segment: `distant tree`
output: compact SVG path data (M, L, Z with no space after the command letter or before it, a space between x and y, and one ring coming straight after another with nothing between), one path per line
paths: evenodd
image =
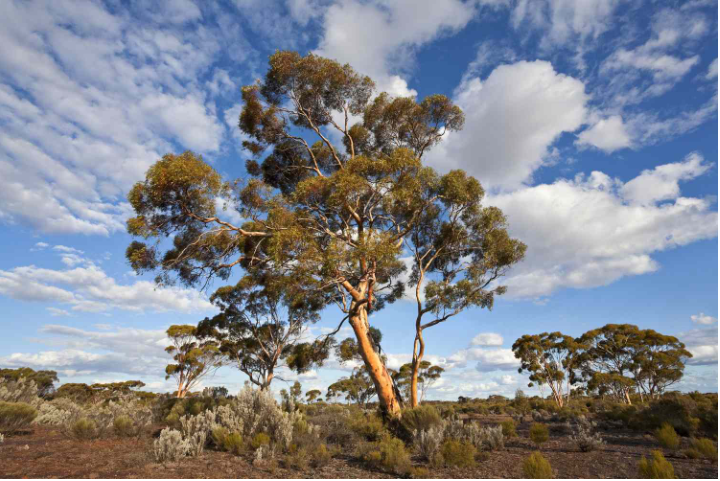
M22 367L15 369L0 369L0 379L16 381L21 377L25 378L27 380L32 381L36 384L38 391L38 396L45 397L52 394L55 390L54 383L59 382L56 371L48 370L40 370L36 371L28 367Z
M422 361L419 366L418 376L416 378L416 388L418 388L420 394L418 402L422 402L428 389L439 379L445 370L442 367L434 365L428 361ZM395 378L397 385L402 391L406 399L411 399L412 395L413 367L413 363L407 363L401 366Z
M536 383L540 385L546 385L550 388L553 399L558 407L562 408L564 404L563 393L565 393L565 398L569 399L571 386L575 381L575 371L578 362L577 353L579 345L573 338L559 332L545 333L535 335L524 335L515 341L512 347L516 358L520 360L521 366L518 370L519 374L525 371L530 373L530 382L527 387L531 387Z
M144 382L137 380L124 381L109 383L95 383L90 385L82 383L65 383L58 388L55 393L55 398L68 398L80 403L88 403L97 404L121 395L125 395L139 392L132 390L141 388L145 386Z
M300 382L299 381L295 381L291 387L290 390L290 395L295 403L297 403L301 397L302 393L302 387Z
M307 392L306 392L305 396L307 400L308 403L311 403L322 396L322 392L319 390L315 389Z
M206 376L222 366L222 359L218 347L213 343L198 339L196 326L188 325L174 325L167 329L167 334L172 344L164 350L173 356L174 363L169 364L166 368L166 379L175 378L178 386L176 394L178 398L183 398Z
M347 377L343 377L329 386L327 392L327 396L328 401L343 394L347 402L353 402L364 409L370 401L376 394L374 384L370 378L364 366L363 367L354 369L351 375Z
M655 397L662 393L669 387L678 382L682 378L686 361L693 356L676 337L662 334L650 329L640 331L639 348L634 357L633 368L635 380L639 391L651 397Z
M372 345L368 313L398 299L404 291L403 279L405 244L425 211L437 209L445 213L445 194L451 204L464 197L456 190L473 182L457 182L463 175L456 172L441 176L422 164L422 157L449 132L462 129L464 113L444 95L431 95L419 101L408 97L393 98L386 94L373 95L374 83L348 66L313 55L302 56L294 52L277 52L270 57L269 68L261 82L242 88L243 107L238 126L248 138L243 145L257 156L266 155L262 162L250 161L245 165L252 178L235 191L212 167L191 153L165 156L149 169L145 180L136 184L128 196L136 215L127 221L129 234L159 241L152 246L135 240L125 253L136 271L159 270L158 282L170 282L172 274L186 284L205 286L213 277L227 278L234 267L281 269L298 283L322 293L325 303L337 305L348 319L368 373L376 389L381 408L391 416L400 417L400 402L390 374ZM455 275L472 285L485 266L496 262L490 257ZM232 216L216 212L217 198L229 199L245 221L233 223ZM447 301L438 293L431 309L455 309L463 300ZM327 130L341 134L344 150L331 141ZM468 292L477 297L473 287L453 289L458 297ZM467 230L474 235L485 230L468 222ZM475 260L483 257L476 250L468 255ZM443 224L428 222L428 228L441 228ZM173 240L168 244L159 242L167 236ZM352 126L353 116L363 119ZM490 235L487 246L498 237Z
M631 404L630 393L635 390L652 397L657 395L682 378L686 360L693 356L677 338L661 334L653 330L642 330L632 324L608 324L601 328L589 331L577 340L583 349L579 358L579 367L590 391L596 391L602 395L609 393L626 403Z
M333 344L331 339L311 342L303 341L307 326L319 320L319 311L323 306L322 301L293 279L278 274L270 269L264 269L245 276L234 286L221 287L211 297L211 301L219 307L221 312L212 318L206 318L198 324L198 337L216 343L225 359L247 375L250 381L261 389L267 389L275 378L277 370L284 367L299 373L307 371L314 365L321 365Z

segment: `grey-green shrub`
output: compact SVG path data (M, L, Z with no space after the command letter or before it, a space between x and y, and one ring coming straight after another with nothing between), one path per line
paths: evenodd
M27 427L38 416L38 411L32 406L26 403L20 402L10 402L0 401L0 430L5 431L13 431Z
M584 452L588 452L596 450L600 448L605 444L600 434L592 431L592 424L586 421L580 421L577 426L577 432L570 438L577 446L580 451Z
M176 429L166 428L161 431L159 438L154 443L154 452L156 460L159 462L175 461L187 454L187 444L183 438L182 433Z
M439 451L444 439L444 427L442 425L419 431L415 431L413 434L413 445L418 453L427 460L431 460Z
M441 445L440 453L445 465L459 467L471 467L475 465L475 458L476 450L475 446L468 441L460 441L453 439L448 439Z
M210 431L216 426L215 423L216 416L215 412L207 411L203 411L195 416L181 416L180 421L183 438L187 444L187 454L191 456L199 456L204 450Z
M638 477L645 479L675 479L674 469L671 463L665 459L661 452L657 450L651 451L652 459L648 460L643 456L640 461L638 467Z
M21 377L16 380L0 379L0 402L10 402L15 403L19 402L28 404L37 408L42 401L37 395L38 391L36 383L23 377Z
M432 405L421 405L414 408L404 410L402 414L401 424L408 433L412 433L415 431L424 431L443 424L443 422L437 410Z
M535 451L524 461L522 467L524 476L529 479L550 479L553 475L551 465L543 456L539 451Z

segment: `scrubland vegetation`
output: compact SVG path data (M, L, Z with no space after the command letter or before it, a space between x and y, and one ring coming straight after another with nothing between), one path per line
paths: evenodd
M383 417L375 403L364 406L323 402L296 403L302 391L299 385L279 404L268 391L247 386L234 396L222 388L206 389L178 399L177 393L160 395L141 391L142 382L101 385L66 385L57 390L39 390L34 381L24 377L4 377L0 383L0 456L7 476L45 476L250 477L478 477L497 476L538 478L557 477L639 476L648 478L717 476L717 394L668 393L649 402L634 398L631 406L598 396L572 396L561 409L553 400L516 394L515 398L461 399L457 402L428 401L415 408L406 408L399 420Z

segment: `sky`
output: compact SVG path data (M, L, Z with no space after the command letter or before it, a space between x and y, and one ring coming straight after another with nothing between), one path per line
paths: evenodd
M559 331L574 336L608 323L629 323L679 337L693 354L678 390L717 391L718 315L718 133L717 114L718 30L717 1L583 0L268 0L131 2L117 0L0 1L0 262L0 366L57 370L61 382L105 382L140 378L152 390L170 390L173 382L164 380L166 329L173 324L193 324L215 312L206 292L178 287L156 287L151 276L135 276L123 255L132 238L125 232L125 221L132 213L125 194L164 153L193 150L228 179L244 177L245 152L237 125L241 88L264 75L268 56L278 49L311 52L347 63L375 80L378 90L401 96L449 95L466 113L465 129L450 133L423 160L441 172L461 168L478 178L487 191L485 204L499 206L508 217L511 234L529 245L526 257L502 282L509 288L492 310L473 309L425 332L427 359L447 370L427 395L436 400L513 394L518 387L534 394L509 347L521 334ZM370 323L382 330L390 368L411 360L415 304L403 299L372 315ZM323 366L298 377L305 390L323 389L353 368L331 359ZM238 390L247 378L234 368L224 367L204 383ZM338 309L328 309L306 335L311 338L334 329L341 317ZM284 371L272 389L287 388L298 376Z

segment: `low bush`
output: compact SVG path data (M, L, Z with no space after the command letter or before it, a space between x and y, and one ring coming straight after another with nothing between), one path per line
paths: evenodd
M402 427L409 433L412 433L416 431L426 431L434 427L441 425L443 422L439 413L435 407L423 404L414 408L404 410L402 414L401 423Z
M75 421L70 427L69 435L76 439L88 440L97 438L100 434L97 423L94 420L84 417Z
M404 475L410 472L411 465L411 461L404 444L400 439L386 435L379 441L372 443L371 448L364 456L365 460L372 465L385 471L393 473L397 475Z
M439 452L444 438L444 430L442 426L436 426L427 430L419 431L415 431L413 434L413 444L418 454L425 458L427 460L432 460L435 455Z
M685 450L684 449L683 453L686 458L691 459L698 459L702 458L702 454L700 452L693 448L689 448Z
M507 420L502 422L500 426L501 426L502 432L505 437L509 438L517 436L516 429L516 423L512 420Z
M154 452L156 460L163 463L170 461L175 461L184 456L187 451L187 444L183 438L182 433L176 429L166 428L161 431L159 438L154 441Z
M424 467L412 467L409 472L410 477L414 479L428 479L430 475L430 473L428 469Z
M377 441L387 434L387 431L382 419L379 415L373 413L367 415L363 414L359 414L353 417L348 420L348 426L353 432L369 441Z
M678 448L680 443L680 439L675 430L669 423L664 423L661 427L656 430L654 434L657 441L662 447L674 450Z
M212 430L211 437L216 447L224 451L237 455L243 451L245 446L242 435L236 432L229 433L225 428L220 427L216 427Z
M136 433L135 427L132 420L129 416L125 415L117 416L113 421L113 427L115 432L118 436L122 436L129 437L134 436Z
M265 433L257 433L252 439L250 443L252 448L255 450L259 449L264 446L269 446L271 440L270 436Z
M31 405L21 402L8 402L0 401L0 431L15 431L27 427L38 416L38 411Z
M553 477L552 469L549 462L547 461L539 451L535 451L524 461L522 466L524 477L531 479L549 479Z
M463 467L471 467L475 465L475 459L476 449L474 445L467 441L458 441L454 439L449 439L442 443L440 451L443 461L446 466Z
M648 407L639 411L633 413L628 424L631 428L641 430L652 430L663 427L663 424L670 424L678 434L685 436L691 436L696 432L701 424L701 420L697 416L699 413L698 404L689 396L678 394L672 394L664 398L651 402ZM715 416L717 419L717 405L715 405ZM717 421L715 421L715 433L717 433Z
M694 439L692 442L692 447L697 451L704 457L709 459L718 460L718 450L713 441L707 438L701 438L699 439Z
M530 438L532 442L539 446L544 443L549 439L549 432L548 428L545 424L539 423L533 423L530 429L529 434Z
M600 448L605 444L600 434L598 433L593 433L592 428L594 426L583 417L578 419L577 431L575 435L571 436L571 439L576 445L581 452L588 452L596 450Z
M330 460L332 456L326 445L323 443L321 443L312 451L311 456L311 464L315 467L320 467L326 464Z
M638 477L644 479L675 479L674 469L671 463L667 461L660 451L654 450L652 453L652 459L648 460L643 456L640 461L638 467Z

